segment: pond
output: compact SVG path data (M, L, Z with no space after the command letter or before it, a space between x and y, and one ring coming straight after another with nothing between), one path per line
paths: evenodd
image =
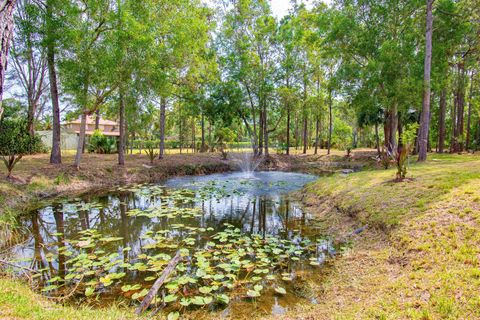
M336 252L328 236L317 234L313 217L303 209L292 193L318 177L299 173L275 172L256 172L247 176L239 172L174 178L162 184L146 184L124 187L63 201L53 202L27 215L21 223L26 241L14 247L12 253L15 263L36 270L33 281L46 296L69 296L71 301L103 306L119 299L136 306L179 249L184 257L161 291L154 303L169 312L195 312L199 309L218 312L225 316L233 317L251 313L280 314L296 303L315 303L316 295L301 287L301 283L320 279L322 264Z

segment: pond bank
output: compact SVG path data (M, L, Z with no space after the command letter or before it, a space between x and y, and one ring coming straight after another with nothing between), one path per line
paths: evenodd
M480 155L431 155L428 163L411 165L409 179L401 183L393 182L394 170L367 171L346 175L336 175L320 179L308 187L305 200L308 210L322 220L326 231L342 239L349 234L350 248L332 262L324 281L316 288L318 295L318 305L305 306L292 310L284 318L289 319L480 319L480 301L478 294L480 286L480 196ZM363 233L351 235L352 230L368 225Z

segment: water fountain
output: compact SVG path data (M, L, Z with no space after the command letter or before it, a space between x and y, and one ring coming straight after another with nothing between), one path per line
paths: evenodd
M234 161L239 167L243 174L244 178L249 179L253 178L255 170L256 170L263 160L264 159L260 156L256 156L251 152L242 152L244 153L239 153L232 155Z

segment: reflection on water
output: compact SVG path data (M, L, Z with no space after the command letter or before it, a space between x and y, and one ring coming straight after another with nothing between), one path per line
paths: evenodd
M331 242L324 238L320 239L312 227L312 218L288 193L298 189L316 178L310 175L275 172L260 172L248 179L237 173L170 179L164 186L152 185L141 185L58 203L53 203L32 213L22 222L29 235L28 241L14 248L13 253L19 263L37 270L41 270L39 281L45 287L52 284L52 279L81 278L70 272L79 266L72 258L79 254L83 248L93 247L89 254L99 256L105 252L115 254L112 259L119 259L106 271L125 272L122 284L146 283L146 277L153 275L133 267L141 257L150 257L163 252L170 254L183 245L198 250L205 250L214 235L225 230L227 224L241 229L241 234L254 234L263 239L285 239L292 247L313 243L313 250L309 249L309 260L292 260L285 266L272 267L280 273L287 271L293 276L314 277L320 264L334 252ZM270 287L260 299L266 312L280 314L298 300L289 289L287 294L279 297ZM253 304L240 298L234 300L224 312L231 315L253 308ZM112 299L123 293L118 286L106 284L101 291ZM90 245L84 234L90 235L91 229L95 232L92 238L97 239ZM99 260L93 264L111 262L95 257ZM178 189L188 189L193 191L183 191L175 193ZM284 283L287 290L292 286L288 283ZM299 257L306 259L302 252Z

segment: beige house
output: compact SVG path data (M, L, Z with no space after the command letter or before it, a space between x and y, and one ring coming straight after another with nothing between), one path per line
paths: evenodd
M109 136L118 136L120 135L118 122L107 120L100 118L99 123L99 129L104 135ZM80 126L81 122L80 118L66 123L62 126L68 131L72 131L79 135L80 131ZM95 129L95 117L91 116L87 116L86 127L86 135L92 135Z

